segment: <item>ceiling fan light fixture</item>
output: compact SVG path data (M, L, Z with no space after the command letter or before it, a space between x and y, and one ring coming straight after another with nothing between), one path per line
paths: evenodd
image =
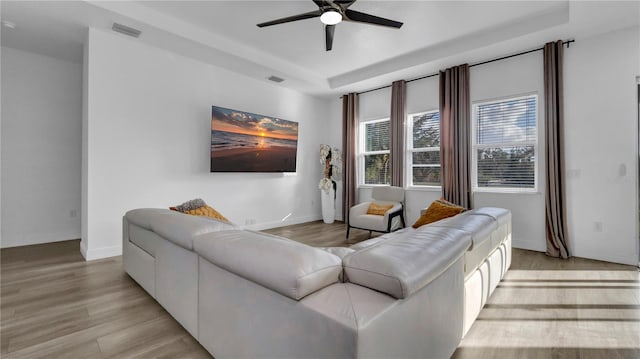
M326 25L335 25L341 22L342 20L342 16L338 11L334 10L328 10L323 13L320 17L321 22Z
M343 21L374 25L398 29L402 27L403 23L369 14L356 11L349 9L357 0L311 0L319 9L312 11L256 24L260 28L303 20L320 17L321 23L324 23L325 41L325 50L330 52L332 48L336 25Z

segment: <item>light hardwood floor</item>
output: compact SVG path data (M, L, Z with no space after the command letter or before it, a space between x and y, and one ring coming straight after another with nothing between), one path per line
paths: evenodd
M207 352L141 288L123 272L121 257L85 262L79 252L79 240L0 250L0 358L210 358ZM512 267L455 353L453 358L640 358L640 280L637 268L575 258L565 261L549 258L540 253L514 249ZM345 225L314 223L291 226L266 231L315 246L344 246ZM353 230L349 243L366 240L368 232Z

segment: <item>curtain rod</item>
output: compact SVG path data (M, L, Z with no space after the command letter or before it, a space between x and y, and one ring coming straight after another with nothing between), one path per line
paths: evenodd
M543 50L545 48L543 47L538 48L513 54L480 62L469 65L470 68L473 67L490 63L507 59ZM408 80L405 82L408 83L432 77L438 76L439 72L435 73ZM359 95L383 89L391 87L393 85L387 85L356 93ZM566 41L563 41L563 45L567 45L567 48L569 48L571 43L575 42L574 38ZM342 98L343 96L338 97Z

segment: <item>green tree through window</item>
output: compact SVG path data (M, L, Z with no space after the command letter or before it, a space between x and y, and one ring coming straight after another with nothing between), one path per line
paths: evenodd
M475 129L473 156L475 179L474 187L479 188L536 189L537 133L537 95L528 96L474 104L474 119Z
M419 186L440 186L441 182L440 151L440 117L438 111L432 111L418 114L409 115L410 140L407 144L408 157L407 158L407 167L410 172L408 177L412 182L408 185Z
M361 134L364 147L362 152L364 169L364 184L390 184L391 175L390 166L390 123L388 119L363 122L361 125Z

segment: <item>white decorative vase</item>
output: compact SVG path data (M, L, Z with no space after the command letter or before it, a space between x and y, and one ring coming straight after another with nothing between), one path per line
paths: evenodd
M327 191L321 190L321 197L322 215L324 223L330 224L334 222L335 218L335 191L333 186Z

